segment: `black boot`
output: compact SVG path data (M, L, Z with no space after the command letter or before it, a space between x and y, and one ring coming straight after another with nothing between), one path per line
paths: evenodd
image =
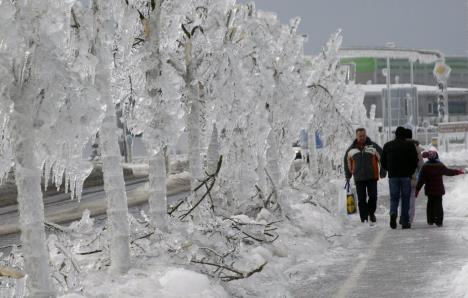
M375 213L374 215L373 213L369 215L369 218L371 222L376 222L376 220Z
M411 228L411 224L409 223L405 224L403 224L402 227L402 229L410 229Z
M397 215L390 215L390 226L392 229L396 229L397 225L396 221Z

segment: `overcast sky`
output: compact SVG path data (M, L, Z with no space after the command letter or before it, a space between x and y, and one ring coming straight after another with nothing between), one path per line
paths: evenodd
M382 46L390 41L401 47L428 49L439 49L447 55L468 55L467 10L467 0L255 0L257 9L276 12L283 23L295 16L300 16L302 20L300 28L301 33L308 34L309 40L305 47L308 54L317 53L327 41L329 36L339 28L343 30L344 39L343 46ZM245 0L237 0L241 3L252 2Z

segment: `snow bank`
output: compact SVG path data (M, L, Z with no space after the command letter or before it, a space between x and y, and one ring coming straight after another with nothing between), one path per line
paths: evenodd
M468 151L461 148L456 148L460 146L452 145L451 145L450 149L451 151L447 153L445 152L439 152L439 156L442 162L443 162L448 166L468 166Z
M154 297L173 298L218 298L229 297L223 288L219 285L210 281L205 275L192 271L181 268L169 268L162 266L158 267L151 267L144 269L132 269L126 276L115 276L100 272L89 274L83 284L85 290L83 296L76 294L69 294L61 296L60 298L78 298L80 297L93 298L117 297L122 298L133 297L150 298Z
M335 203L326 206L325 202L317 198L317 201L313 200L309 203L304 203L310 196L306 193L291 189L284 189L282 194L283 198L282 207L288 219L283 221L278 227L277 233L281 236L272 243L267 243L252 249L245 248L244 257L253 263L260 264L264 262L268 262L261 272L255 274L248 278L227 283L226 288L231 295L238 297L295 297L291 291L296 282L301 282L305 278L310 277L311 273L316 271L319 264L332 262L333 258L327 253L334 240L338 240L343 233L343 218L338 217L327 211L328 207L333 207ZM326 196L330 202L337 195L326 192ZM324 183L323 187L324 191L335 186ZM264 216L261 211L257 220ZM250 258L245 257L249 254ZM244 217L240 216L238 220Z
M159 280L162 288L156 296L159 297L175 297L207 298L211 297L216 298L229 297L221 286L217 285L212 285L207 277L199 273L180 268L176 268L168 270ZM150 297L155 297L154 295Z
M460 176L455 178L454 184L446 194L444 197L444 205L445 209L453 213L458 216L464 216L462 217L468 216L468 178L465 174L464 176Z

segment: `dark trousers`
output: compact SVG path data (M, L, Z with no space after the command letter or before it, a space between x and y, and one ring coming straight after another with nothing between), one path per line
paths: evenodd
M444 215L442 201L442 196L428 196L427 209L427 222L430 224L434 223L440 225L443 223L443 219Z
M358 200L358 204L361 221L369 220L368 219L369 214L374 214L376 210L377 198L377 180L368 180L364 181L355 181L356 188Z
M390 200L390 216L398 216L398 207L401 198L401 206L400 223L405 225L409 223L409 210L410 206L411 186L411 177L393 177L389 178Z

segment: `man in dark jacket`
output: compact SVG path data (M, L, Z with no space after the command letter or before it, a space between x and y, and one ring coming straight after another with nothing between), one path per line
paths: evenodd
M365 128L358 128L356 131L356 139L347 150L344 157L344 165L345 175L348 182L353 175L354 177L358 199L358 206L361 220L364 224L369 218L371 222L376 222L375 212L377 201L377 182L379 176L383 177L386 175L384 170L380 168L380 176L379 173L379 169L380 157L382 153L382 149L367 137ZM367 200L367 196L370 198Z
M428 151L423 153L423 157L428 159L421 169L416 187L416 198L423 185L425 185L425 193L428 198L427 207L427 221L429 225L435 224L439 227L443 225L443 217L444 215L442 201L442 197L445 193L442 175L453 176L461 174L464 174L464 170L452 169L447 168L443 163L438 160L438 155L436 151Z
M401 206L400 222L403 229L407 229L411 227L409 216L410 199L411 191L411 176L414 174L418 164L418 157L415 145L405 139L406 133L404 127L398 127L395 132L395 139L386 143L384 146L381 161L382 166L388 173L389 177L390 199L390 226L392 229L396 229L396 221L398 213L398 207L400 199L402 203Z

